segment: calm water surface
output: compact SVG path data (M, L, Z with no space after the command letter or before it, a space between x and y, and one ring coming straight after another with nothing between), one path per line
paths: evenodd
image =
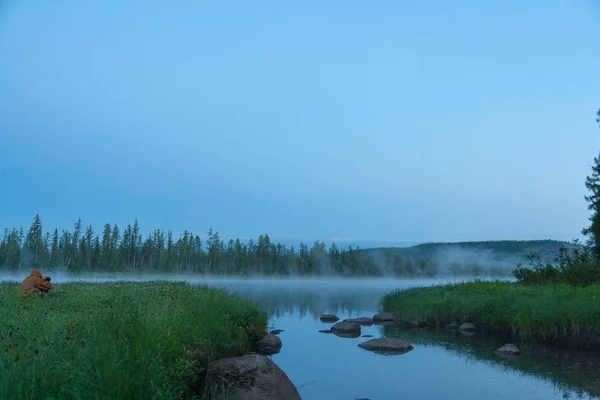
M458 398L462 400L477 399L545 400L571 398L598 398L591 396L600 394L600 383L597 377L600 365L595 357L571 352L563 354L537 347L521 346L522 356L515 360L504 359L493 353L504 341L474 336L470 337L445 331L433 332L386 328L379 326L362 327L362 333L375 337L396 336L410 343L416 348L409 353L393 356L383 356L361 349L357 345L371 338L348 339L318 332L328 328L333 324L320 322L319 317L324 313L334 313L341 319L362 316L371 316L377 312L381 296L392 289L441 283L437 281L363 280L336 281L332 280L268 280L210 282L255 302L272 315L271 328L285 329L280 335L283 345L280 353L271 357L288 375L298 388L303 399L354 399L363 397L375 400L398 399L433 399Z

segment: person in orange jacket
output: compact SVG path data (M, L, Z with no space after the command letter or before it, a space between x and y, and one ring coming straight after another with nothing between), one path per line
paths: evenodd
M47 277L39 272L37 269L33 269L30 275L25 278L22 283L22 295L28 296L32 294L37 292L41 292L41 294L45 294L52 289L52 285L50 282L50 277Z

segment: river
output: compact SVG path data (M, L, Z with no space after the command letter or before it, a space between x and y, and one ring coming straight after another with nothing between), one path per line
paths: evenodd
M596 372L600 366L596 358L576 352L561 352L536 346L521 345L522 355L515 359L502 358L494 353L505 341L476 336L466 336L448 331L430 332L422 330L391 329L375 325L362 328L362 335L399 337L413 345L415 349L402 355L384 356L361 349L356 345L370 339L362 337L351 339L318 332L330 328L331 323L322 323L318 318L324 313L336 314L340 319L364 316L372 317L377 311L381 296L392 289L443 283L445 281L367 279L341 280L273 280L233 280L208 282L255 302L271 314L270 328L284 329L279 335L283 343L281 352L270 358L283 369L297 387L304 400L368 398L374 400L459 398L463 400L495 400L504 399L519 400L580 398L585 399L600 395L600 381Z

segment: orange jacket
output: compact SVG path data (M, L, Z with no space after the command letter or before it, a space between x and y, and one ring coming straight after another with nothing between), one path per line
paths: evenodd
M42 279L42 275L38 270L34 269L29 276L24 279L22 283L22 295L29 295L38 291L48 292L52 288L52 284L48 281Z

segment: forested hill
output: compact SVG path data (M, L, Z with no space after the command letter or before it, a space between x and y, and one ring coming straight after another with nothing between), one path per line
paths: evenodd
M567 248L572 248L576 246L569 242L547 239L545 240L512 240L490 241L425 243L410 247L398 248L395 250L404 255L411 255L423 257L429 257L444 254L459 254L462 252L474 252L474 254L485 254L494 258L499 259L521 257L525 259L528 254L534 253L538 253L543 261L552 262L558 253L559 249L563 246ZM383 248L376 248L374 249L365 249L364 252L381 252Z
M267 233L246 242L239 239L223 241L218 233L210 230L203 238L187 230L177 237L171 231L155 230L143 237L137 220L122 229L115 224L106 224L98 231L78 219L71 230L45 230L40 217L36 216L29 229L19 228L5 229L0 242L0 270L26 270L32 268L41 268L45 270L58 270L69 273L100 271L114 272L125 271L145 273L149 272L248 276L253 275L297 276L386 276L409 277L466 276L509 276L518 263L526 261L524 256L532 250L541 250L546 258L565 243L553 241L521 241L426 244L405 248L364 249L339 247L334 243L329 246L318 240L310 246L304 243L289 247L272 241Z

